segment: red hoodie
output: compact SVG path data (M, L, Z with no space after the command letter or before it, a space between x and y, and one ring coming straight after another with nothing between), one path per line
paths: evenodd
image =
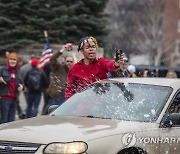
M99 58L87 65L85 64L83 59L71 67L69 71L68 78L68 83L65 92L65 99L67 99L77 92L81 91L82 89L86 87L90 84L95 82L96 81L104 79L107 79L107 74L109 71L113 71L117 70L117 67L114 66L114 60L108 60L104 58Z

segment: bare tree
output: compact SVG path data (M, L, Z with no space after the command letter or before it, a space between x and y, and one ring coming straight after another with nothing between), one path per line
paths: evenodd
M150 64L154 65L158 65L161 63L163 54L165 52L163 46L164 43L167 43L169 46L174 45L169 40L170 36L166 38L163 38L163 23L164 11L164 7L165 1L163 0L146 0L146 2L141 13L144 13L142 14L134 14L133 18L135 26L135 30L131 39L132 42L140 52L149 56L149 58Z
M133 53L134 55L139 54L144 54L148 56L148 61L153 65L157 65L161 64L163 60L162 58L164 53L169 47L173 45L170 38L172 34L169 34L169 37L163 38L163 24L164 10L165 0L109 0L106 10L107 14L109 14L108 18L109 22L109 26L110 32L106 39L107 44L110 49L112 49L116 47L121 48L127 50L127 55ZM165 42L167 46L164 50L163 45Z
M106 42L106 46L108 49L108 55L112 57L114 53L113 54L114 49L119 48L124 49L127 55L132 51L134 51L131 42L130 44L129 35L131 30L133 26L132 19L131 21L131 17L137 9L138 11L139 2L142 0L109 0L109 1L105 10L105 12L107 15L108 23L108 27L107 27L110 31L105 41Z

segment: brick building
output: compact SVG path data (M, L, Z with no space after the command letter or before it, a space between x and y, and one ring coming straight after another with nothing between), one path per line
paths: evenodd
M163 43L164 51L164 60L165 65L170 66L180 66L180 0L165 0L164 16L163 25L163 35L164 45Z

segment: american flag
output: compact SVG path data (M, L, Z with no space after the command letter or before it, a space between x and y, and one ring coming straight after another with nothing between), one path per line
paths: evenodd
M39 65L39 68L43 70L45 66L47 66L50 62L50 57L51 57L53 53L51 47L50 49L50 45L48 37L46 37L46 42L41 56L40 61L38 67Z

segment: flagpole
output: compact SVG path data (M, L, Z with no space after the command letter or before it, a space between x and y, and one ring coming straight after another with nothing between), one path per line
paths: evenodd
M47 31L44 31L44 35L46 39L48 36L48 35Z
M47 48L50 48L48 36L48 32L45 30L44 29L44 34L46 42L44 49L45 50L47 50Z

